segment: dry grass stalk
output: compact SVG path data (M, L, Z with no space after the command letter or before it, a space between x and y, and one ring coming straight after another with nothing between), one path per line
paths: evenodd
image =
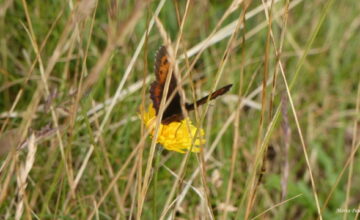
M122 45L127 36L132 32L135 26L138 22L142 15L144 10L149 2L147 1L137 0L133 9L129 16L125 20L119 23L118 21L114 31L111 26L108 31L108 36L107 45L104 51L93 68L91 69L90 73L79 90L78 99L82 97L88 92L91 87L99 78L101 72L109 60L114 50L118 45Z
M32 168L35 160L35 158L37 147L35 141L35 136L36 135L32 134L29 141L28 153L26 159L25 163L20 165L17 175L18 196L19 202L18 200L16 211L15 219L21 219L24 209L24 203L26 206L27 200L26 195L27 179Z
M246 54L245 49L242 52L242 61L240 65L241 67L239 87L238 94L238 99L234 122L234 135L232 147L231 165L230 172L229 182L227 187L225 203L223 203L225 207L231 207L230 200L233 188L233 180L235 172L235 166L237 158L239 147L240 149L240 136L239 127L241 111L241 106L243 102L242 95L243 79L243 75L245 66ZM250 3L249 1L245 1L243 6L243 10L240 16L237 24L231 38L236 36L238 30L239 32L240 27L245 27L246 23L246 13ZM223 220L227 220L227 215L230 210L227 208L225 208L222 217ZM242 42L242 47L245 48L245 33L243 33L242 36L243 41Z
M295 107L291 96L290 89L288 85L287 81L282 64L283 63L279 62L281 75L283 79L286 88L286 92L288 97L291 108L295 121L298 133L300 138L301 144L303 150L304 156L307 166L310 177L313 194L315 201L319 217L320 220L322 220L322 214L318 197L317 192L316 186L314 178L313 173L309 159L305 142L298 118L297 115Z
M283 160L283 174L281 180L281 187L282 189L281 200L285 200L287 193L287 187L289 175L289 150L291 139L291 130L288 117L288 103L287 99L286 94L283 94L282 99L282 109L281 107L282 115L282 128L284 137L283 140L284 146L283 153L284 151Z
M55 65L64 51L65 51L69 33L73 30L73 28L77 23L82 21L90 13L90 9L92 6L92 4L88 4L86 8L77 8L77 10L73 10L69 20L51 57L50 58L46 67L46 69L42 62L41 57L41 52L42 46L40 49L37 44L37 40L34 33L31 19L28 10L26 1L22 1L24 8L25 13L28 24L28 28L24 27L28 34L30 38L33 47L36 53L36 60L39 61L41 77L42 81L38 84L37 88L32 97L31 101L23 115L24 119L19 127L21 136L20 140L24 140L27 135L27 132L30 127L41 98L45 91L46 94L49 95L49 87L47 81ZM61 148L64 161L65 161L64 154L62 142L60 133L57 131L57 136L60 143ZM54 121L55 127L58 127L56 114L51 106L52 117ZM66 169L69 181L70 186L72 185L71 182L71 174L68 168ZM86 4L87 1L83 0L80 5ZM17 95L22 95L22 89ZM75 15L81 15L80 17L76 17ZM34 61L33 66L35 66L36 61ZM49 33L51 33L53 25ZM67 163L65 162L65 166L67 167ZM41 45L45 47L45 44Z
M145 32L132 58L130 63L127 68L123 77L119 85L111 102L109 107L108 107L103 120L102 121L99 128L99 131L96 136L94 141L97 143L102 132L116 103L116 102L121 94L126 81L130 74L134 66L136 60L144 44L147 31L148 33L152 28L154 24L155 18L156 17L157 17L165 2L165 0L162 0L159 4L149 24L148 30ZM91 145L89 149L78 173L75 180L75 187L77 186L80 180L94 149L94 145ZM84 88L82 91L85 92Z

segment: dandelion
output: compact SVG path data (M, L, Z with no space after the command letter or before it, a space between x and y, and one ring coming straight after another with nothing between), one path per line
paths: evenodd
M156 143L160 143L164 148L171 151L175 151L181 153L186 153L186 150L190 150L193 152L199 152L200 150L199 146L205 143L204 134L205 134L203 129L199 130L192 147L193 139L197 132L197 128L191 122L190 118L186 118L179 122L172 122L168 124L160 124L159 133L157 138ZM152 139L155 133L155 129L152 124L156 122L156 112L151 103L147 112L142 110L140 116L147 129L151 129L150 132Z

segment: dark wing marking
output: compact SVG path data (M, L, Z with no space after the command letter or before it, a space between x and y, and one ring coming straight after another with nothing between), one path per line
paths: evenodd
M210 95L204 97L192 104L185 104L185 107L187 111L191 111L195 109L195 105L198 106L202 105L206 103L208 99L211 100L212 100L224 94L229 91L229 90L232 86L232 84L229 84L217 90ZM168 117L163 117L162 123L164 124L168 124L175 121L181 121L184 117L184 116L181 110L181 106L179 104L179 107L178 112L174 114L174 113Z
M210 95L206 96L204 97L192 104L186 104L185 106L188 112L195 109L195 105L198 106L202 105L206 103L208 99L211 100L212 100L225 93L229 91L229 90L232 86L232 84L229 84L217 90ZM209 97L210 96L210 99Z
M172 122L179 122L184 119L184 117L183 113L178 113L176 114L172 114L171 116L164 118L163 118L161 123L166 125Z

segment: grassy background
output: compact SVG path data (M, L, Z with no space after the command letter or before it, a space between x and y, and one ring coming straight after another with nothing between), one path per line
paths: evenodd
M260 219L318 219L320 214L324 219L353 219L360 210L359 159L356 153L352 162L352 154L359 146L360 64L359 60L360 36L360 5L357 0L341 1L297 1L295 6L290 8L286 16L280 12L296 1L277 1L268 12L268 19L263 8L245 21L245 28L240 29L231 37L218 30L233 22L242 21L244 11L249 15L264 4L260 1L238 4L234 1L165 1L154 27L150 23L162 1L35 1L5 0L0 2L0 211L0 219L137 219L158 219L162 218L191 219L250 219L260 214ZM191 69L191 76L187 76L183 88L190 102L194 93L198 98L210 92L219 77L217 88L232 82L233 86L229 93L210 104L203 123L207 141L202 153L185 155L154 148L138 117L140 103L149 104L149 79L153 80L155 51L170 38L174 49L178 45L177 57L219 32L222 39L178 63L179 76ZM101 104L110 102L118 90L115 106ZM131 61L137 48L141 49L137 60ZM142 45L140 38L152 27ZM20 150L14 149L25 141L26 145ZM262 92L265 80L270 82ZM206 107L201 107L200 114L205 113ZM347 213L337 209L349 209ZM228 11L232 3L234 10ZM189 115L195 121L194 113ZM291 88L287 90L286 82Z

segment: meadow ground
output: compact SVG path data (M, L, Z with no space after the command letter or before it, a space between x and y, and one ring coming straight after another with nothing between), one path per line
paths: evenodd
M147 0L125 1L107 0L51 1L1 0L0 8L0 219L352 219L360 217L360 160L357 151L360 145L360 5L358 0L336 1L275 0L253 1L246 0L206 1ZM144 112L151 103L149 91L154 76L155 54L162 44L167 46L169 53L170 69L174 69L182 99L191 102L227 84L234 84L229 92L189 113L194 137L186 139L189 127L172 124L166 125L157 120L153 128L144 125ZM201 152L180 153L164 149L164 146L177 150L177 145L190 148L199 147ZM158 114L161 115L167 103L161 102ZM154 136L161 138L161 144L154 142Z

